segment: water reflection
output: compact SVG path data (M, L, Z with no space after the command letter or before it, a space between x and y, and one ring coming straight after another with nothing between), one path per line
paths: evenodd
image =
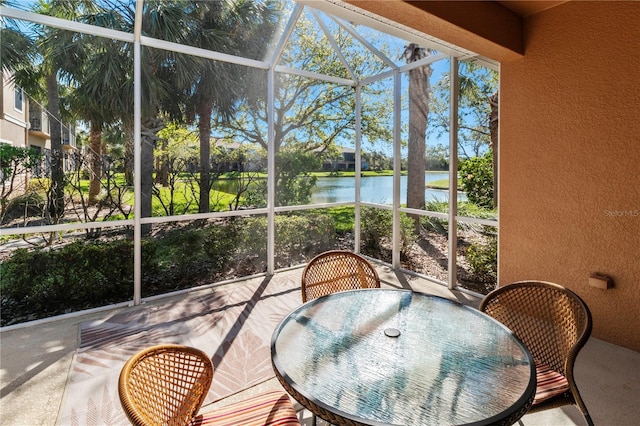
M317 181L311 197L311 203L326 203L355 201L355 177L320 177ZM370 203L391 204L393 200L393 176L369 176L361 178L361 201ZM435 189L425 188L426 201L448 201L448 191ZM441 173L431 173L427 174L425 179L426 185L430 182L448 178L448 173L445 172ZM401 176L400 189L401 198L400 203L406 205L406 192L407 176ZM463 193L458 193L458 201L465 201L467 196Z

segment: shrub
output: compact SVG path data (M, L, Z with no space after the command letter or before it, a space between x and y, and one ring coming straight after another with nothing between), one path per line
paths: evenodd
M6 200L6 204L2 210L1 217L3 223L19 218L42 217L45 207L45 201L40 193L34 192L28 192L14 197L9 200Z
M107 240L75 241L57 248L17 249L11 257L0 264L1 324L5 325L131 300L133 289L133 243L129 240ZM199 224L170 230L143 241L142 252L142 287L145 297L202 284L211 283L227 274L229 269L234 267L250 273L259 272L266 262L266 217L261 217L222 219L206 226ZM335 239L334 220L329 214L298 213L276 216L277 235L275 248L280 267L301 263L310 257L331 247Z
M446 219L442 219L430 216L422 216L421 219L421 224L424 229L428 231L432 231L445 236L448 232L448 222ZM433 200L426 203L426 210L433 212L448 213L448 209L449 207L448 202L442 201L437 201Z
M33 250L19 249L7 260L0 265L0 287L2 291L2 325L7 325L20 320L27 315L34 319L79 310L106 305L130 299L133 286L133 243L127 240L75 242L56 249L41 248ZM143 247L143 270L148 271L156 270L153 260L155 252L154 247Z
M236 254L238 258L253 256L266 260L267 246L267 221L266 217L257 217L253 216L242 220L242 225L238 233L237 240L238 244Z
M490 209L493 208L493 179L492 152L490 151L480 157L473 157L460 162L458 169L461 178L459 183L465 192L469 201L481 207Z
M485 243L473 242L466 250L466 258L476 278L480 281L495 281L497 277L497 237L494 235L489 235Z
M413 220L408 215L404 213L400 213L401 249L401 253L405 254L409 247L418 240L418 236L415 230L415 224Z
M148 275L148 284L153 286L149 290L155 294L214 281L218 276L222 275L229 260L235 252L237 241L235 224L233 220L223 220L204 227L200 226L176 228L171 230L163 236L152 239L156 248L156 257L159 267L154 276Z
M392 223L393 219L391 211L383 210L370 207L363 207L361 210L361 237L362 251L366 253L379 253L384 239L389 240L392 236Z
M361 211L361 237L362 249L364 253L374 254L380 252L384 242L390 242L392 238L393 226L393 211L369 207L363 207ZM405 214L401 212L401 253L406 254L407 250L416 241L417 236L414 230L414 221Z
M275 196L276 200L276 205L280 206L300 204L308 204L311 198L311 193L317 181L317 177L309 174L308 170L317 170L320 166L320 161L315 153L281 150L276 155L276 192Z
M301 253L308 257L315 254L330 249L335 238L334 223L332 218L329 214L307 213L301 213L293 215L276 217L276 242L275 246L276 252L295 253Z
M275 193L275 206L281 206L307 204L310 202L312 191L318 178L308 172L312 170L317 170L322 166L318 156L314 153L291 150L281 150L276 155L276 163L275 180L276 184ZM246 195L243 205L250 206L266 206L267 202L267 183L266 179L257 179L249 189Z
M458 216L463 217L468 217L488 219L492 219L496 217L496 211L492 209L488 209L467 201L458 203ZM433 231L446 236L448 230L448 220L427 216L421 217L421 223L424 229L428 231ZM432 201L426 203L426 210L434 212L448 213L448 202L440 201ZM464 230L470 228L475 229L476 225L469 225L468 223L458 222L458 229Z
M275 225L276 233L274 250L279 259L290 258L289 264L294 264L303 261L307 258L330 248L335 238L335 226L332 218L329 214L306 213L279 215L275 216ZM262 259L266 259L267 242L266 231L267 225L265 217L251 217L243 221L243 225L238 236L238 256L242 258L248 256L253 256Z
M204 245L203 249L212 267L218 270L222 270L231 258L235 251L237 244L238 232L234 220L208 229L203 241Z
M0 188L0 212L2 212L10 199L15 195L26 190L25 181L21 177L27 175L41 163L42 155L37 152L32 148L15 147L10 144L0 143L0 181L3 185Z

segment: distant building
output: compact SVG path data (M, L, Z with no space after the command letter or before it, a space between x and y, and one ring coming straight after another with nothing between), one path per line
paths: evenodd
M46 176L50 173L51 142L50 127L57 124L61 126L61 131L65 162L65 170L69 170L74 166L71 154L76 147L75 127L57 122L49 112L34 100L21 88L13 83L11 76L7 71L3 71L0 77L2 88L0 103L0 143L9 144L16 147L30 148L42 155L43 160L41 165L33 172L37 176ZM27 177L23 175L22 179L26 182Z
M217 158L213 154L211 160L213 165L221 172L228 172L232 171L245 172L252 172L263 171L267 168L266 161L266 154L260 151L264 151L255 144L249 143L242 143L234 141L222 139L211 139L211 146L225 153L221 158Z
M241 152L239 155L226 155L221 159L217 158L212 154L212 166L216 167L218 171L226 172L233 171L262 171L266 170L266 156L262 149L251 143L242 143L234 141L221 139L211 139L212 148L216 148L221 151L231 154ZM339 146L337 146L337 155L331 158L325 156L322 166L322 171L355 171L355 149ZM369 170L369 162L363 158L361 161L361 170ZM318 155L323 151L320 147L314 150Z
M325 158L323 162L322 169L324 171L355 171L355 149L341 146L336 146L339 152L338 156L330 158ZM369 170L369 163L363 158L361 160L361 170Z

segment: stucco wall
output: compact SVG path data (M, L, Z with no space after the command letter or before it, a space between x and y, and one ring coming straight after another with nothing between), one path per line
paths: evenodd
M640 352L640 24L640 2L569 2L524 20L525 55L520 59L503 63L501 68L500 231L500 251L499 280L501 284L521 279L538 279L556 282L572 289L584 299L592 311L594 319L593 336ZM605 291L588 286L588 277L595 271L614 278L615 288Z

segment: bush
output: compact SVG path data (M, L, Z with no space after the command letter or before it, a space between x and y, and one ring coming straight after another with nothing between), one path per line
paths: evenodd
M267 217L257 217L253 216L243 220L242 225L237 236L238 242L237 250L236 254L238 258L242 258L252 256L266 261L267 245Z
M383 240L390 240L392 236L392 225L393 219L391 211L383 210L370 207L363 207L361 210L361 236L362 252L371 254L380 252L382 246Z
M153 241L156 248L156 262L159 268L153 275L147 274L147 284L153 287L149 290L155 294L179 289L213 281L224 273L228 263L234 254L237 242L237 233L235 224L233 220L219 221L212 225L204 227L199 226L178 228L170 230L166 235L148 240L149 242Z
M2 326L22 320L28 314L33 319L130 300L133 287L133 243L127 240L108 241L75 242L56 249L16 250L12 257L0 265L0 287L2 291ZM153 272L156 268L153 262L155 248L145 246L143 250L143 270Z
M276 155L276 163L275 180L276 184L275 193L275 205L278 206L309 204L312 192L318 178L308 172L312 170L317 170L322 166L319 158L315 153L287 150L281 150ZM267 179L258 179L248 192L242 205L249 206L267 206Z
M446 219L442 219L430 216L422 216L421 219L421 224L424 229L428 231L432 231L445 236L448 232L448 222ZM448 213L449 206L448 202L442 201L430 201L426 203L426 210L433 212Z
M466 257L475 276L479 281L495 281L497 278L497 237L494 235L489 235L487 239L486 243L480 243L474 242L466 249Z
M209 228L206 233L203 241L204 245L203 249L212 267L218 270L222 270L231 258L235 251L237 244L238 232L234 221L231 221L224 225Z
M385 242L390 243L392 239L393 225L393 211L369 207L363 207L361 211L361 234L362 252L370 254L375 254L380 253ZM406 254L407 250L416 241L417 236L414 230L414 221L404 213L401 213L401 253Z
M116 240L108 241L93 240L85 242L78 241L55 248L17 249L9 259L0 263L1 325L6 325L131 300L133 291L133 243L129 240ZM213 282L229 275L229 270L234 267L242 273L252 274L263 270L266 263L266 217L252 217L247 219L235 218L217 221L213 225L176 228L142 241L142 288L144 297ZM275 248L279 267L302 263L312 256L332 247L335 240L334 219L328 214L300 213L276 216L277 235Z
M459 183L465 192L469 201L481 207L490 209L493 208L493 177L492 152L490 151L480 157L473 157L460 162L458 169L461 178Z
M25 218L42 217L45 209L45 200L38 192L29 192L16 196L6 201L6 204L2 210L1 216L2 224L18 218Z
M276 188L275 201L277 206L282 206L300 204L308 204L311 198L311 193L317 181L317 177L309 174L308 170L318 170L320 167L320 161L315 153L281 150L276 155Z
M470 202L458 202L458 216L463 217L467 217L488 219L492 219L496 217L496 210L484 208ZM421 223L424 229L428 231L432 231L446 236L448 230L448 220L427 216L421 217ZM426 203L426 210L434 212L448 213L448 202L442 201L432 201ZM470 228L475 229L476 225L471 225L458 221L458 229L464 230Z
M276 242L275 247L278 252L295 253L302 253L308 256L324 251L330 248L335 238L333 219L328 214L320 214L310 215L305 213L298 215L282 216L276 217Z
M276 233L274 250L281 263L286 258L290 259L287 266L301 262L316 254L331 248L335 237L334 221L330 215L313 213L300 213L285 216L280 214L275 217L275 225ZM238 237L238 253L239 259L250 255L266 261L267 240L266 233L267 224L266 217L252 217L243 221L243 225Z

